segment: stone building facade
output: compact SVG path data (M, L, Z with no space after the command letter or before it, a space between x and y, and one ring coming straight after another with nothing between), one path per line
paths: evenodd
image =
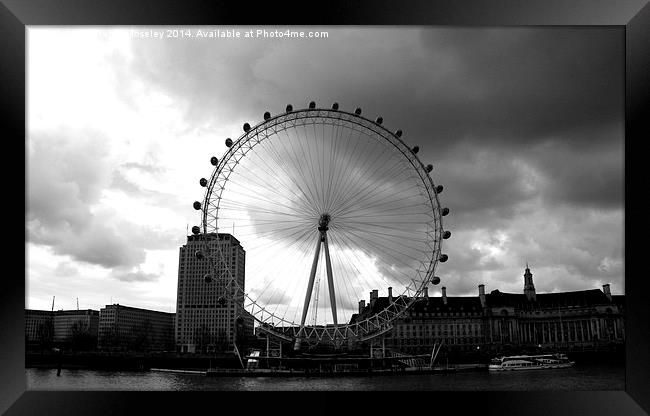
M447 349L453 351L484 351L489 352L527 349L558 350L568 351L610 349L625 342L625 295L611 295L609 283L599 289L554 293L536 293L530 268L526 267L524 275L524 293L503 293L496 289L486 294L484 285L478 285L478 297L448 297L444 286L440 297L429 297L426 289L404 316L394 322L392 330L386 333L381 341L386 348L403 353L420 354L431 353L434 344L444 344ZM368 304L360 301L358 314L353 315L352 320L378 312L389 305L389 297L378 297L378 290L372 290Z

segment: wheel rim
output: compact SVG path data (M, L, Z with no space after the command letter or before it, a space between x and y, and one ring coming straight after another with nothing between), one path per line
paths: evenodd
M240 240L246 252L246 283L243 289L228 267L219 279L232 288L226 295L243 300L246 310L272 333L292 339L299 338L318 341L369 338L384 331L409 307L432 280L441 251L443 229L441 207L433 180L414 152L399 136L380 125L359 115L340 110L309 108L268 117L235 140L215 167L207 185L201 209L203 235L220 232L231 233ZM305 310L299 306L305 294L307 275L316 244L318 219L325 213L331 214L330 239L334 280L339 283L336 309L347 311L335 327L322 318L327 308L314 303L308 324L303 325L296 317ZM379 312L350 323L357 301L375 286L396 288L393 299ZM252 264L259 263L264 252L304 253L292 257L293 267L272 264L262 278ZM363 262L373 258L384 267L381 280L362 279ZM219 264L224 265L225 254L219 249L206 256L216 276ZM310 294L317 300L322 295L325 306L330 298L321 288L325 267L321 267L315 291ZM285 290L268 280L284 272ZM391 175L398 177L392 187L382 185L382 180L390 180ZM409 180L413 189L409 195L404 189ZM269 242L256 244L254 240L262 238ZM271 300L279 294L290 298ZM412 232L422 237L413 239Z

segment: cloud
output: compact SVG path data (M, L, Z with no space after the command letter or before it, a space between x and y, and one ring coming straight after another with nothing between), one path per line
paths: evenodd
M108 182L106 158L109 144L99 132L79 132L72 137L65 137L65 133L53 132L39 135L32 134L29 141L28 180L28 206L30 218L36 218L42 223L58 227L69 226L78 231L88 222L91 216L88 206L98 202L101 195L101 190Z
M49 246L58 255L69 255L75 260L108 268L121 267L134 267L146 261L146 250L166 248L179 242L179 238L170 238L169 232L132 222L119 216L104 199L104 190L112 185L135 193L138 186L131 186L113 169L108 141L105 136L96 132L70 130L50 133L35 133L30 136L29 148L30 156L28 166L28 201L27 226L31 243Z
M605 211L599 210L576 210L571 206L559 207L552 205L545 205L538 201L535 212L514 216L511 221L496 226L489 220L482 228L462 227L454 232L453 237L445 243L445 249L449 254L450 260L439 267L438 272L442 280L441 285L454 288L455 293L475 293L477 285L482 283L492 288L519 293L523 287L523 268L527 261L530 265L538 292L597 288L599 284L610 282L621 291L624 287L622 270L623 256L623 209Z
M80 271L69 262L60 262L54 270L54 274L58 276L65 277L73 277L78 275Z
M449 249L450 261L439 268L450 273L459 291L475 292L476 282L483 280L496 284L517 281L524 259L554 259L543 266L556 277L546 276L547 282L566 287L589 286L589 279L605 278L597 269L605 257L602 246L614 260L622 258L622 246L593 232L600 227L621 229L623 167L622 134L623 32L610 29L448 28L418 29L333 30L327 42L276 42L213 44L187 41L189 47L181 52L181 44L139 45L134 65L142 79L175 96L182 97L188 117L197 124L256 119L264 108L276 114L290 101L297 109L312 99L324 107L337 100L345 110L363 106L363 114L370 118L381 113L388 128L402 128L406 143L421 145L420 159L435 166L433 180L446 186L440 201L452 211L444 225L455 234L444 246ZM181 58L197 64L177 70L168 64ZM595 219L600 211L606 219ZM587 236L596 242L584 243Z
M179 39L168 42L113 36L118 41L96 40L85 31L58 38L43 29L31 38L30 61L43 67L53 56L67 57L48 71L30 70L30 129L28 142L27 227L30 242L57 254L58 273L84 275L86 263L100 266L113 281L148 284L163 280L163 271L151 272L151 265L184 243L183 226L189 222L200 176L210 157L224 151L223 138L240 136L242 123L257 124L265 110L278 115L289 102L299 109L312 100L326 108L336 100L345 111L360 107L369 120L381 115L388 130L403 129L406 144L420 146L419 159L435 166L432 177L445 187L439 200L452 211L443 223L454 235L442 245L451 258L436 270L450 294L475 294L478 282L505 291L522 291L523 263L530 261L538 291L586 289L607 282L623 287L623 32L620 28L328 28L330 38L318 40L213 40ZM284 180L278 167L285 163L300 169L300 158L285 146L275 159L253 165L260 189L273 184L280 195L257 209L276 206L299 187ZM385 261L358 263L364 278L347 288L356 295L393 282L371 274L387 275L404 265ZM272 302L302 301L314 243L310 236L304 236L305 263L295 267L294 287ZM259 277L247 273L247 284L274 279L270 264L282 266L286 258L269 249ZM256 225L272 235L276 224L258 212ZM394 192L401 186L387 171L376 177ZM257 241L245 244L249 265L262 260L253 258ZM391 250L361 247L368 260ZM348 147L337 169L351 179L355 171L341 169L351 152ZM351 187L351 195L360 195L373 184ZM246 222L237 221L235 235L247 234ZM70 90L64 103L55 108L63 90ZM341 305L355 307L353 300L340 298ZM289 172L304 179L305 169ZM274 234L289 239L291 233Z
M608 169L610 183L617 183L622 172L610 169L620 161L619 150L605 167L589 158L592 150L622 139L623 100L622 31L614 29L590 28L494 28L441 28L419 29L332 29L328 40L284 42L276 40L236 41L217 44L191 40L175 42L134 41L135 54L129 71L182 102L185 116L191 125L236 124L261 121L260 113L267 108L273 114L283 111L285 103L292 102L297 109L312 99L326 107L336 100L349 111L360 105L369 119L383 114L387 127L404 130L406 143L421 145L421 159L441 165L440 175L447 179L451 170L477 156L459 154L459 147L492 154L491 160L478 160L497 170L486 174L492 176L519 173L520 169L494 166L501 160L514 157L531 162L530 149L550 144L560 152L585 156L583 166L563 162L564 179L572 177L581 182L580 172ZM477 192L478 183L467 195L466 205L479 206L474 197L491 196L483 191ZM495 176L496 181L488 189L511 183L515 178L505 181ZM547 158L563 157L552 148L543 151ZM176 65L181 60L192 65ZM484 175L472 179L481 181Z
M434 165L433 176L440 177L440 182L446 186L440 199L442 204L450 208L452 214L448 220L479 226L489 220L507 221L513 217L522 203L538 196L543 190L544 178L532 172L528 164L521 160L517 154L505 148L489 148L471 143L461 143L447 153L447 157Z
M138 269L131 271L121 270L123 269L119 269L111 272L111 277L120 281L129 282L153 282L159 280L159 275L154 273L147 273L142 271Z
M585 30L573 28L506 28L480 29L462 28L453 30L426 30L421 32L423 44L430 51L452 60L457 64L454 73L440 85L444 96L454 90L458 99L453 102L446 100L440 111L432 114L432 122L455 137L491 137L495 142L503 141L523 145L551 136L560 135L564 132L585 129L596 132L599 126L621 121L623 108L623 35L621 30L596 28ZM590 142L585 135L573 136L565 138L579 146Z
M601 139L600 143L580 148L573 148L566 142L547 142L532 149L528 152L527 161L532 169L537 170L540 176L544 177L548 185L544 190L543 195L551 202L589 208L614 209L623 207L624 198L623 194L624 184L624 153L622 141ZM608 131L600 136L613 138L622 136Z

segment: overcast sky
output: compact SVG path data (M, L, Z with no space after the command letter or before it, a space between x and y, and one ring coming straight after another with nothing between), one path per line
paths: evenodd
M131 28L41 28L28 29L27 249L26 288L28 308L49 309L54 295L56 309L82 308L98 309L111 302L166 311L175 311L179 248L185 241L186 227L196 224L199 217L190 204L204 196L197 179L210 175L209 157L225 153L224 138L240 136L243 122L258 123L266 110L278 115L289 102L300 109L312 100L328 108L333 102L350 111L359 106L369 119L381 114L388 129L403 129L406 143L420 145L420 160L435 165L434 179L446 187L440 199L451 211L444 224L454 234L443 246L450 259L437 269L449 296L476 296L478 283L506 292L523 293L523 271L528 261L538 293L592 289L611 282L613 293L624 293L623 31L616 28L303 28L328 32L327 39L134 38ZM429 292L439 296L439 286Z

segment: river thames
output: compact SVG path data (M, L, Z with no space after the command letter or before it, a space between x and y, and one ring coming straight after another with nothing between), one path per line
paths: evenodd
M63 369L57 378L57 369L44 369L26 368L27 390L108 390L123 391L127 390L198 391L202 390L215 391L344 391L354 390L363 391L381 390L466 391L494 390L499 391L588 390L625 390L625 369L623 365L601 364L584 364L565 369L491 373L487 371L446 374L420 375L409 374L336 377L208 377L203 375L164 373L152 371L137 372L129 371L107 371L76 369Z

